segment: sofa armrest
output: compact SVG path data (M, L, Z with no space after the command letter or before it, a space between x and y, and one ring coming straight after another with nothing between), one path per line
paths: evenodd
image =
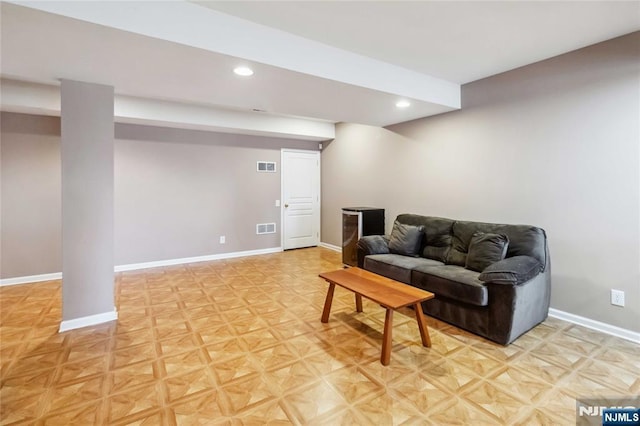
M376 254L386 254L390 253L388 244L389 240L386 236L380 235L368 235L370 236L365 236L359 239L357 243L357 248L363 250L367 255Z
M359 239L357 243L357 253L358 265L361 269L364 264L364 257L368 255L377 254L386 254L390 253L388 245L389 240L388 237L381 235L368 235L370 236L365 236Z
M513 256L492 264L485 268L479 276L479 279L484 282L489 282L498 284L515 285L519 285L530 280L543 271L544 267L537 259L529 256Z

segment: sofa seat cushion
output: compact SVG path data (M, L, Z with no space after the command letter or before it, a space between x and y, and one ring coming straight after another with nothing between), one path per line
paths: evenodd
M411 257L394 254L378 254L366 256L364 262L364 269L369 271L407 284L411 284L411 270L417 267L423 267L444 265L443 263L435 260L422 258Z
M445 266L418 266L413 269L412 274L412 284L418 287L436 294L436 296L442 296L478 306L488 306L488 291L486 286L483 282L479 280L479 273L460 266L450 265Z

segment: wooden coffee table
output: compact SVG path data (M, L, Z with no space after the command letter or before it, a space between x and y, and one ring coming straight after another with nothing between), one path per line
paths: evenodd
M406 306L413 306L414 308L423 346L430 347L431 343L424 315L420 303L433 298L434 294L411 286L352 266L351 268L321 273L320 277L326 280L329 284L321 320L327 324L331 308L335 286L337 285L355 293L356 312L362 312L362 296L383 306L386 310L382 347L381 360L382 365L388 365L390 361L390 354L391 350L393 311Z

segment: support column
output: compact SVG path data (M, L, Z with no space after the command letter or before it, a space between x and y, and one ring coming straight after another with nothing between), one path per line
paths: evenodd
M118 319L114 301L114 96L114 87L68 80L61 80L61 147L62 169L62 318L60 332Z

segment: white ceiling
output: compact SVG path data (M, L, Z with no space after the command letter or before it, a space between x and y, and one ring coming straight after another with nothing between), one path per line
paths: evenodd
M2 2L1 77L56 86L64 78L114 85L116 94L209 107L212 112L222 109L240 111L265 110L261 115L301 117L332 122L344 121L383 126L460 108L459 85L640 29L640 2L366 2L186 2L182 1L112 2L12 2ZM230 73L235 65L249 63L256 72L252 78L240 78ZM411 107L402 111L393 106L398 99L411 99Z
M201 5L343 49L446 80L462 84L480 79L635 31L640 30L640 1L309 1L223 1L196 1Z

